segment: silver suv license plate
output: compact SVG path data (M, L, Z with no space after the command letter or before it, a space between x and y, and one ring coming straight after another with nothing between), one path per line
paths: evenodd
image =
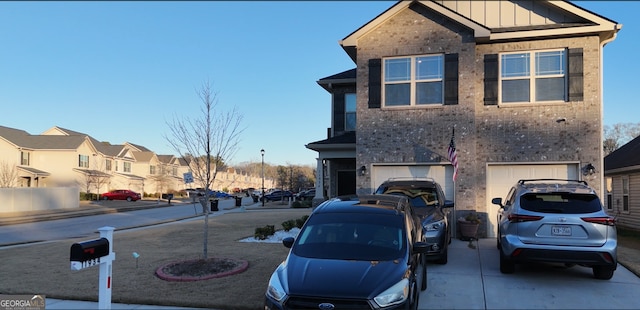
M551 233L556 236L571 236L572 234L571 227L569 226L552 226Z

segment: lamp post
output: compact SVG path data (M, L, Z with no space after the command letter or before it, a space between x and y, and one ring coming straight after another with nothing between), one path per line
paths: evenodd
M262 189L261 187L262 192L261 201L262 199L262 204L263 208L265 204L264 193L265 195L264 180L264 153L265 153L264 149L261 149L262 165L261 164L262 170L262 174L261 172L262 178Z

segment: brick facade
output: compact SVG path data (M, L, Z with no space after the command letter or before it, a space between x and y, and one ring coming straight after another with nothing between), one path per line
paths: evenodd
M601 138L602 126L599 41L598 36L485 44L476 44L472 31L420 5L413 5L408 9L401 11L359 39L357 49L357 119L356 166L378 163L434 163L447 162L447 148L454 126L459 160L459 177L455 187L456 209L475 210L486 213L486 175L487 163L518 163L569 162L590 163L601 168ZM551 48L582 48L584 65L584 100L577 102L485 106L484 101L484 55L508 51L527 51ZM386 108L368 108L369 59L431 53L457 53L459 58L459 75L458 104L428 107ZM358 193L371 193L372 187L370 175L357 177ZM595 189L600 190L600 168L587 180Z

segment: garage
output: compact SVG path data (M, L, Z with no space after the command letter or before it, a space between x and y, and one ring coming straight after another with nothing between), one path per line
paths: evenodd
M423 178L427 177L432 178L442 186L445 195L448 200L454 200L454 185L452 180L453 168L451 165L444 165L440 164L430 165L419 164L411 165L403 164L391 165L387 164L381 165L374 164L372 167L372 175L371 173L372 186L373 192L384 181L390 178L404 177L415 178Z
M553 164L546 163L542 164L487 164L487 183L486 210L488 210L488 215L489 221L487 229L487 237L496 237L497 231L496 227L497 223L497 213L500 207L491 203L492 198L500 197L504 200L512 186L520 179L540 179L544 178L551 179L571 179L575 180L579 179L579 163L559 163Z

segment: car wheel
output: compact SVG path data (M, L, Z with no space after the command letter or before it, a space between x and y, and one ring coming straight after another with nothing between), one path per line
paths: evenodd
M132 197L128 197L125 199L129 202L133 201L132 200Z
M496 246L498 250L501 250L500 235L500 231L498 230L496 238Z
M595 266L591 269L593 269L593 274L596 279L607 280L611 279L613 275L615 270L613 267L603 266Z
M107 199L108 201L108 197L104 196L102 199L106 201Z
M514 272L515 270L515 263L505 255L504 255L502 251L500 249L500 269L501 273L505 274L509 274Z

